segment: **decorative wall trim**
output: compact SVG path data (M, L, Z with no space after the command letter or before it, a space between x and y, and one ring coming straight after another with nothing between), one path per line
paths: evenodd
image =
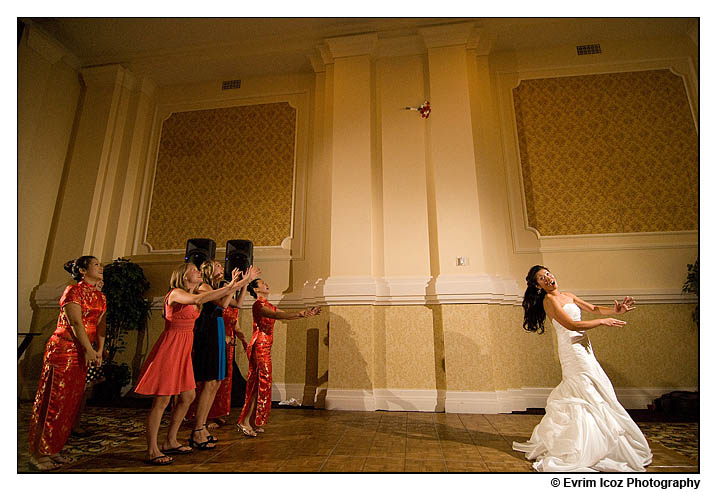
M458 304L465 303L516 304L521 302L520 296L522 295L515 280L497 276L481 275L441 274L430 282L427 291L426 304Z
M375 410L445 412L450 413L475 413L486 414L509 413L515 411L525 411L529 408L545 408L547 399L553 388L526 388L497 391L474 392L470 391L420 390L397 389L344 390L328 388L325 408L336 410L356 410L371 411ZM667 387L661 388L652 387L648 388L615 388L616 394L620 403L627 409L644 409L661 395L675 391L699 391L694 387Z
M174 113L215 109L282 102L286 102L296 110L295 135L295 148L292 191L292 206L290 218L290 236L282 241L281 245L255 247L255 257L259 259L283 260L304 258L304 240L305 200L307 181L308 138L310 103L308 90L272 93L239 98L218 93L216 98L208 99L190 99L181 101L165 102L158 104L154 117L151 140L148 153L138 216L135 242L133 246L133 255L183 254L185 250L161 250L154 248L146 240L149 223L149 216L152 205L152 197L163 122ZM225 248L217 248L218 252L223 252Z
M698 231L574 235L576 236L541 236L538 231L528 225L516 127L516 117L513 103L512 90L524 80L640 71L662 69L668 69L683 79L690 107L696 122L695 97L697 83L690 56L629 62L614 62L585 65L555 67L546 69L531 69L511 71L496 71L496 78L499 112L508 189L510 222L515 253L574 252L694 248L698 246Z
M348 289L343 293L336 290L331 298L315 293L314 287L307 282L301 296L270 294L269 302L283 309L293 309L316 305L378 305L382 306L393 305L469 304L507 305L520 306L522 298L518 296L512 300L500 294L475 296L468 294L461 294L463 298L437 301L426 296L420 298L406 295L370 296L360 299L352 295L352 288ZM608 306L612 305L614 299L622 299L626 294L634 297L638 304L691 304L699 302L695 295L683 295L679 289L641 289L632 291L573 291L576 295L589 302ZM36 307L41 309L58 308L61 295L68 283L46 283L38 286L33 297ZM162 311L165 295L153 297L151 310ZM250 309L255 300L250 296L246 296L242 308ZM172 260L172 265L177 262Z

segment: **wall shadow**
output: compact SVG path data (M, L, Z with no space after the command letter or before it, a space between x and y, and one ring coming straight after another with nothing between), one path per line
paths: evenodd
M369 375L368 363L365 359L356 341L356 332L347 320L334 312L330 312L328 331L329 345L328 372L335 380L328 379L329 387L333 389L358 390L373 390L372 380ZM367 329L373 329L370 325Z

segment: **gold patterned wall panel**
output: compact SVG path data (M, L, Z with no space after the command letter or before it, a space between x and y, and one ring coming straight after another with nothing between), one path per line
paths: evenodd
M174 113L164 122L160 140L146 239L154 250L184 249L188 237L208 237L214 239L219 247L223 247L227 240L240 238L253 240L255 246L277 246L291 234L291 222L296 123L296 110L285 102Z
M560 235L698 230L698 144L696 130L682 79L668 70L646 71L524 80L513 91L513 95L528 224L545 236Z

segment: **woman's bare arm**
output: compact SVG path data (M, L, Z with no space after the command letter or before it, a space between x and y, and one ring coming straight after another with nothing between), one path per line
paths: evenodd
M72 331L84 352L85 364L88 365L96 360L97 354L92 346L86 331L82 318L82 310L80 304L72 302L65 305L63 308L72 330Z
M544 299L543 303L546 313L553 319L557 321L566 328L573 331L582 331L595 328L599 326L623 326L627 322L611 318L606 318L584 321L574 321L565 311L561 305L557 297L547 295Z
M322 311L319 307L315 307L293 312L278 310L276 312L266 306L262 306L260 310L261 316L273 319L282 320L294 320L313 316L318 314Z

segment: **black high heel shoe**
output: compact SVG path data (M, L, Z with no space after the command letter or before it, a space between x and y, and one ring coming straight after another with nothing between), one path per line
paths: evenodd
M196 448L200 450L210 450L215 449L216 446L209 446L214 443L208 439L208 440L202 442L198 442L194 441L192 436L195 432L199 432L205 429L201 428L199 429L194 429L191 434L189 438L189 446L192 448Z
M208 436L208 442L213 443L218 443L219 441L217 438L210 434ZM204 426L207 430L209 433L209 429L207 424L205 422Z

